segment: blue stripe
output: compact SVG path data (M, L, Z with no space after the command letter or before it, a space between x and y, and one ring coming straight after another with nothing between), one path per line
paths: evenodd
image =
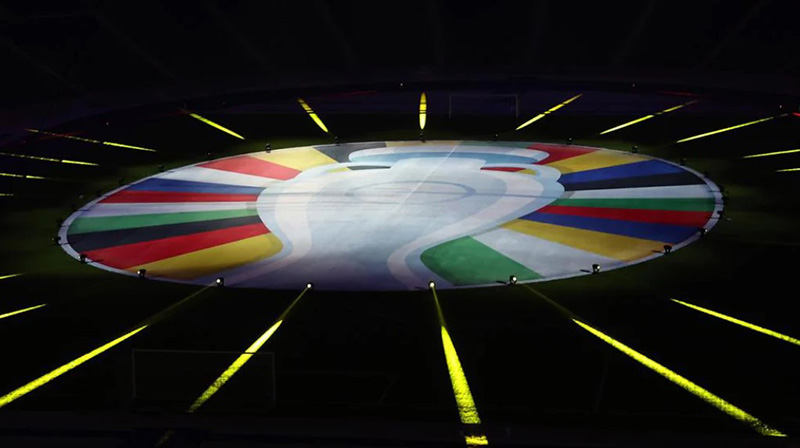
M537 161L536 154L532 152L530 157L526 157L515 155L469 152L455 152L444 151L440 152L412 152L392 153L368 155L350 155L351 161L362 163L393 163L402 160L416 158L461 158L478 159L483 160L488 163L501 164L511 163L520 164L532 164Z
M177 180L171 179L151 178L136 184L129 187L128 190L141 191L183 192L208 193L235 194L260 194L264 188L256 187L229 185L201 182Z
M610 167L565 174L561 176L560 182L565 183L576 183L605 180L618 178L641 177L654 175L680 173L686 171L679 167L656 160L644 161Z
M520 218L532 221L562 226L582 229L637 238L676 244L688 239L698 231L697 227L647 223L599 218L595 218L535 212Z

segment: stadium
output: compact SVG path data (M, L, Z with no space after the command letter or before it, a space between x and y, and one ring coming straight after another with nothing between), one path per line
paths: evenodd
M605 5L574 2L207 2L139 2L10 3L0 7L0 48L6 62L0 141L0 342L0 444L4 446L180 447L331 446L791 446L800 431L800 383L793 362L800 345L793 277L797 255L800 105L797 4L779 1L674 3L656 0Z

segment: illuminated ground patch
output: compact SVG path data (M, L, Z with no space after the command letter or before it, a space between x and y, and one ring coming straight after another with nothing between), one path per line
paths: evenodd
M167 171L111 192L74 213L60 232L65 250L75 258L84 253L93 266L131 275L144 268L150 278L206 284L223 275L227 286L296 290L311 280L319 290L398 290L424 288L431 279L441 288L499 285L515 274L520 282L537 281L587 274L595 262L608 270L659 256L665 244L677 249L697 238L699 229L713 227L722 204L717 186L699 174L678 165L642 155L582 146L511 142L430 141L422 142L375 142L295 148L235 156Z

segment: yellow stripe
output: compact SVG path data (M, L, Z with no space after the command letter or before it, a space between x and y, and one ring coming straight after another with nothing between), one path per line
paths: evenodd
M576 324L613 347L677 385L681 387L732 417L750 426L755 430L763 435L785 437L786 435L768 426L757 418L677 373L627 346L594 328L576 319L572 319Z
M665 243L594 231L561 226L518 219L508 223L502 226L511 230L597 254L623 261L633 261L651 255L653 250L659 250Z
M741 326L749 329L796 345L800 345L800 340L751 323L734 318L712 310L695 305L675 299L671 299L672 301L698 311Z
M328 129L324 124L321 119L313 110L302 98L298 98L298 102L313 121L326 133L328 133Z
M517 127L516 130L518 131L541 119L550 114L567 105L582 96L582 93L575 96L547 110L524 123Z
M743 156L743 158L754 158L771 156L788 154L800 152L800 149L791 149L793 150L789 150L773 152L757 154Z
M189 253L130 268L127 271L135 272L139 269L146 269L149 276L188 280L200 277L254 262L277 254L283 247L279 239L274 234L269 233Z
M225 127L206 118L194 113L189 112L189 116L198 120L221 131L240 139L245 140L243 136ZM107 142L104 144L108 144Z
M676 143L680 143L702 138L721 133L730 131L744 127L760 123L771 120L777 118L785 116L786 114L783 115L773 116L737 125L701 134L685 138L677 141Z
M419 113L419 125L421 130L424 130L426 124L427 106L426 95L423 91L420 98Z
M253 157L266 161L301 171L318 166L337 163L337 161L312 147L287 150L279 150L268 153L261 153L253 156Z
M133 336L147 327L146 324L90 352L85 354L78 358L44 375L1 397L0 398L0 408L1 408L29 393L84 363L94 357L97 356L118 344Z
M775 171L777 172L795 172L800 171L800 168L789 168L787 169L781 169Z
M563 174L628 164L647 160L651 160L647 157L631 153L613 152L597 151L578 156L560 160L546 165L557 169Z
M3 314L0 314L0 319L6 318L9 317L29 311L37 309L46 306L46 304L42 304L34 306L18 310Z

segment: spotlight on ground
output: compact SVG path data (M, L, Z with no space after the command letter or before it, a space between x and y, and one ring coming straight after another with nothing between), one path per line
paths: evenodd
M601 266L598 264L592 264L592 274L596 274L600 273L601 269Z
M313 283L309 282L308 284L307 282L306 289L309 290L313 289Z
M663 247L665 255L670 254L672 250L672 246L670 245L664 245Z
M511 275L509 278L508 284L511 285L515 285L517 282L517 278L515 275Z
M144 279L146 275L146 269L139 269L137 272L138 277Z
M80 263L86 263L87 258L86 254L79 254L79 259Z
M434 288L435 290L436 285L434 281L430 281L428 284L429 289L433 290Z
M219 287L223 287L224 285L224 277L220 277L216 279L216 285Z

